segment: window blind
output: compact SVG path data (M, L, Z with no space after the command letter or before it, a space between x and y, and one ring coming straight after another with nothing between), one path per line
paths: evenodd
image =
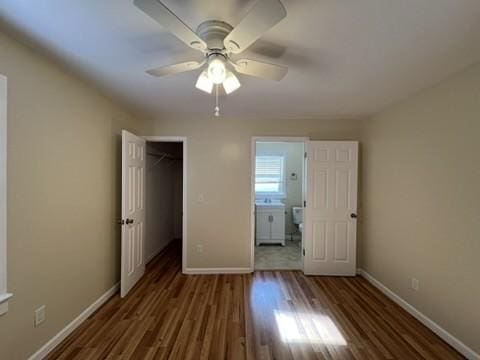
M255 173L256 177L255 186L255 191L258 193L266 193L279 194L283 192L283 186L284 178L283 174L284 168L284 156L256 156L256 169Z

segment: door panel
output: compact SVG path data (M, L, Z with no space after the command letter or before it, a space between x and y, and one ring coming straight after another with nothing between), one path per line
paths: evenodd
M144 251L145 193L145 140L124 130L122 132L122 221L123 219L122 232L121 279L121 295L123 298L142 276L145 270Z
M347 222L336 222L334 229L334 261L348 261L348 239L347 230L348 226Z
M325 275L356 275L356 220L349 215L357 212L358 142L352 142L310 141L307 146L307 207L305 213L305 263L304 268L306 274Z
M313 249L312 254L313 260L320 261L326 261L326 255L327 251L326 250L327 228L325 221L317 221L313 223L313 230L312 234L313 238Z
M271 223L271 238L276 240L278 239L283 241L285 238L285 219L284 210L280 210L282 211L272 211L271 215L273 220Z
M327 185L328 181L328 169L324 169L320 170L315 170L314 173L313 183L317 184L313 190L314 194L313 195L314 200L313 204L315 208L324 207L322 208L327 208L328 206Z
M270 212L261 211L257 210L256 217L256 239L259 240L269 240L271 235L271 224L269 220L270 214ZM257 243L258 245L258 240Z

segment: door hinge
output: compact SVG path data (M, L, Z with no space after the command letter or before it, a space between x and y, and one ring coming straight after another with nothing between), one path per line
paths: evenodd
M306 160L307 156L307 152L304 152L304 157Z
M303 256L305 256L305 248L303 248Z
M307 205L307 203L305 199L304 201L304 207L308 206Z

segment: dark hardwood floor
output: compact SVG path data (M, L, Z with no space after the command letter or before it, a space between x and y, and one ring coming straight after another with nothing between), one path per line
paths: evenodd
M147 274L125 299L115 296L86 321L49 355L49 359L429 359L461 359L462 357L428 329L374 288L363 278L306 277L299 271L263 271L245 275L213 275L187 276L181 274L180 249L176 246L171 246L147 266Z

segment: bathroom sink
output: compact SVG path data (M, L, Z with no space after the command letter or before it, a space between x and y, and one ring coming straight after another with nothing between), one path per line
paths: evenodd
M275 207L284 206L284 204L279 200L273 200L270 202L266 202L263 200L256 200L255 204L257 205L255 206L270 207Z

